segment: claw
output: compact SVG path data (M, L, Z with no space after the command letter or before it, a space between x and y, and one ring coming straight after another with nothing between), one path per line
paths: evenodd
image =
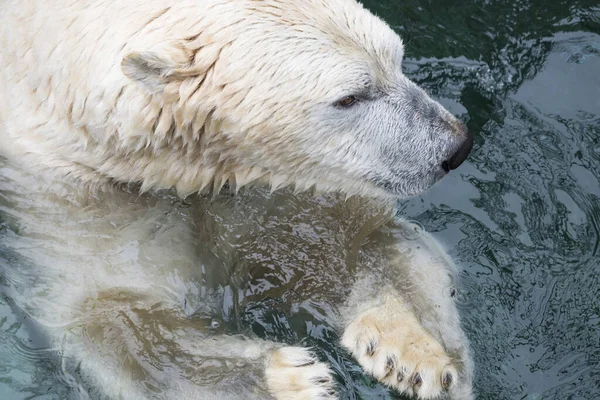
M405 377L405 372L403 370L399 370L397 373L397 378L398 382L401 382Z
M325 384L330 382L330 379L327 377L318 377L312 380L312 382L316 384Z
M449 372L445 372L442 379L442 385L444 389L444 390L448 390L452 384L453 380L453 375Z
M384 379L391 375L392 374L395 368L396 364L396 360L395 356L388 356L386 360L386 365Z
M297 365L297 367L304 367L308 366L313 365L317 362L316 361L314 358L303 363Z
M414 374L411 380L412 384L417 387L419 387L422 383L422 378L421 376L418 372Z
M370 340L367 346L366 352L368 356L373 356L375 352L375 348L377 344L375 341L371 340Z

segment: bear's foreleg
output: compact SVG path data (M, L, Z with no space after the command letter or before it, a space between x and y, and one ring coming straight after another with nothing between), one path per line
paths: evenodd
M370 257L363 264L346 305L342 310L344 327L341 343L357 360L366 372L385 384L405 394L421 399L447 398L460 400L472 398L471 389L472 369L467 340L461 328L457 309L454 300L456 289L454 285L454 264L432 237L417 225L401 220L395 221L373 236L364 250Z

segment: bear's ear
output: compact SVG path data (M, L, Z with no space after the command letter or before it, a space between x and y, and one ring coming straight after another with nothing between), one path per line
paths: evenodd
M160 48L139 52L131 52L125 55L121 62L121 69L125 76L140 84L152 93L157 93L162 91L167 83L173 80L181 79L178 73L190 63L190 58L184 49L178 46L160 46Z

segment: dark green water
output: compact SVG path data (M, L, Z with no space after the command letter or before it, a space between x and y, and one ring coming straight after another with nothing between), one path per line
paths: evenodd
M465 328L471 341L476 365L475 387L478 399L599 399L600 395L600 6L599 1L458 1L365 1L366 5L396 28L406 41L406 72L453 112L463 117L476 135L476 147L467 165L432 189L427 196L400 204L401 214L419 221L446 245L461 268L460 304ZM35 335L25 329L23 316L14 313L5 299L0 298L0 399L64 398L70 378L60 373L52 352L37 348ZM298 339L319 346L321 357L333 363L343 396L350 399L391 398L395 397L363 375L355 363L336 347L330 345L338 338L332 329L319 320L318 311L291 311L270 301L247 309L241 320L261 336L293 342Z

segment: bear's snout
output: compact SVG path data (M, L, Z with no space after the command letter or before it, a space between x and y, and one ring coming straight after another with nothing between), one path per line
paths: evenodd
M457 132L457 136L459 136L464 138L458 149L456 151L449 159L442 162L442 167L445 172L456 169L466 160L472 149L474 140L473 135L469 131L465 124L461 122L458 122L454 125Z

